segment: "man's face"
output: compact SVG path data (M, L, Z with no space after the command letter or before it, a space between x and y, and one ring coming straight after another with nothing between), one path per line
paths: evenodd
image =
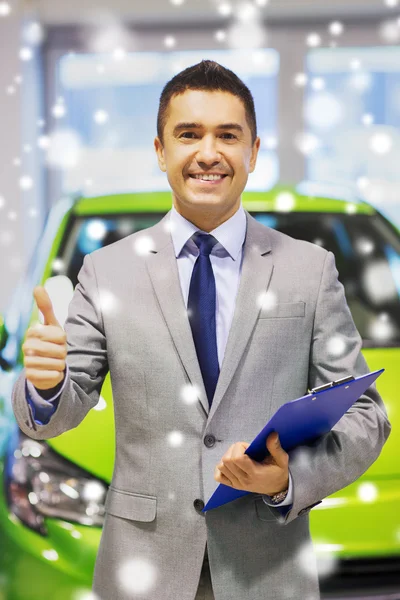
M173 193L174 204L180 213L189 218L200 213L211 216L225 215L226 218L236 212L240 204L241 194L247 182L248 174L254 170L260 142L258 137L252 146L251 139L251 132L246 120L244 106L241 100L228 92L212 91L188 90L181 94L173 97L170 102L164 132L164 147L157 136L154 142L160 168L166 173ZM201 178L208 175L220 176L206 180Z

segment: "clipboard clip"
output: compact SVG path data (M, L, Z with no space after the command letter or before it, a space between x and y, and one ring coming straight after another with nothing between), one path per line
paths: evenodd
M312 389L310 391L311 395L316 393L339 385L347 382L355 380L354 376L348 376L332 382L328 383Z

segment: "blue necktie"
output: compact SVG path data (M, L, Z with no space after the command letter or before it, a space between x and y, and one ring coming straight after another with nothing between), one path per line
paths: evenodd
M200 250L194 266L190 284L187 309L198 359L209 403L210 409L219 375L219 369L216 333L216 291L215 280L210 259L211 250L218 240L211 235L196 231L191 238Z

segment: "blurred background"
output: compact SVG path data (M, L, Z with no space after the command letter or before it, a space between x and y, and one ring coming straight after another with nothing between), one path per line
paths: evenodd
M397 0L258 0L251 2L205 0L89 1L56 2L48 0L17 2L0 0L0 254L0 309L2 313L42 231L49 208L63 196L72 194L95 195L120 192L169 190L166 176L159 171L153 149L158 101L162 86L178 71L205 58L212 58L233 69L250 87L255 98L259 132L262 143L257 171L250 177L247 189L265 190L280 182L293 185L305 179L317 182L338 196L351 193L367 200L398 225L400 221L400 45L400 7Z

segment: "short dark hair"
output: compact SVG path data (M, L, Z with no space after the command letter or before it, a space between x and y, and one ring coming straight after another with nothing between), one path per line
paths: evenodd
M211 60L202 60L201 62L185 69L173 77L164 87L161 93L157 118L157 135L163 144L163 133L167 117L167 112L169 103L172 97L183 93L187 90L223 91L228 92L237 97L243 102L246 116L246 120L251 131L252 141L253 145L257 136L257 128L255 110L253 97L249 89L244 83L235 73L216 62Z

